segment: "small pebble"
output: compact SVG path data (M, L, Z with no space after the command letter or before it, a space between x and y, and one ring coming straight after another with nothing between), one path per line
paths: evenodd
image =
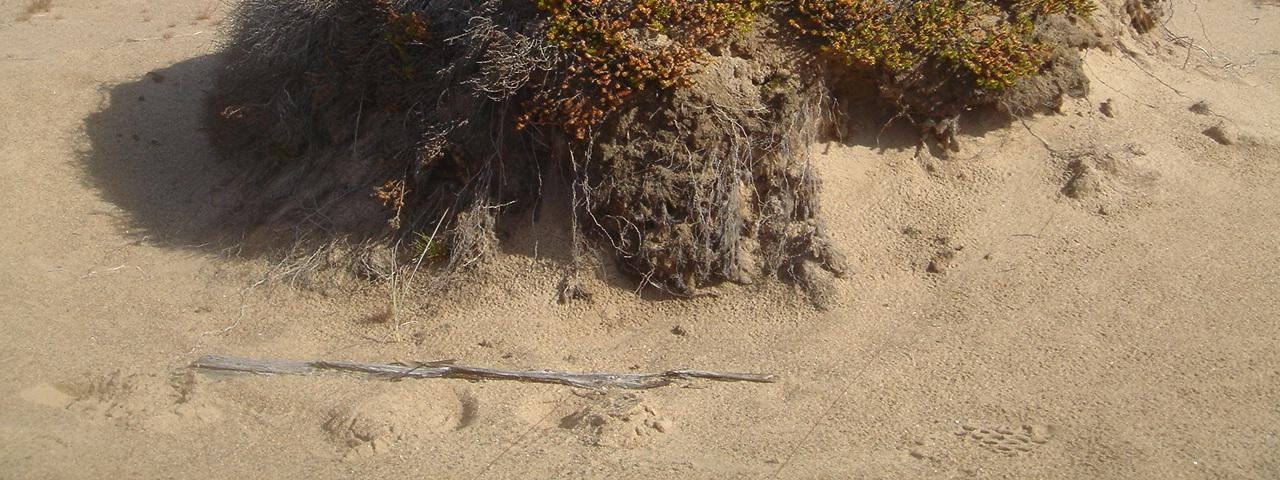
M652 427L656 430L661 433L667 433L673 428L673 424L670 420L666 419L661 419L654 421Z
M1188 108L1188 110L1194 113L1201 115L1212 115L1213 111L1209 103L1205 100L1202 100L1195 103Z
M955 256L955 250L947 249L939 253L931 260L926 269L927 272L932 274L945 275L948 271Z
M1116 103L1114 99L1108 99L1101 104L1099 109L1101 113L1105 116L1109 118L1115 118L1117 115L1117 108Z
M1214 140L1216 142L1223 145L1231 145L1237 142L1238 135L1234 128L1224 122L1221 122L1216 125L1204 130L1203 134Z

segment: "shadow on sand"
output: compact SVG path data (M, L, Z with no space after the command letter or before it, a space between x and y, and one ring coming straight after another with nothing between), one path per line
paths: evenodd
M104 199L122 209L121 226L132 238L167 247L216 250L225 246L242 232L228 218L240 205L230 194L233 176L209 144L203 123L203 98L219 62L218 55L205 55L150 72L140 78L103 89L103 104L100 110L88 116L83 123L90 147L82 155L82 166L86 182L96 189Z
M238 177L235 162L224 160L210 143L205 126L204 100L222 60L217 54L190 59L103 90L103 107L83 121L90 148L82 153L85 181L121 210L120 226L131 238L164 247L197 250L211 253L231 251L252 255L292 246L295 234L245 219L257 218L248 199L255 197ZM550 260L562 265L574 264L567 180L547 177L542 205L512 215L499 223L500 248L506 253ZM848 103L842 117L853 120L836 141L847 144L868 146L880 151L910 149L920 146L921 132L908 121L894 121L876 101ZM997 114L973 115L962 127L964 136L980 135L1008 124L1008 117ZM611 272L605 274L606 282L618 288L635 289L634 279ZM659 292L654 298L668 298Z
M134 239L165 247L219 252L231 249L241 254L257 255L292 247L298 239L291 225L267 225L261 211L268 206L256 205L252 182L244 182L237 159L226 159L211 145L205 123L205 99L222 62L217 54L193 58L104 89L101 108L83 121L89 147L80 155L84 181L98 191L103 199L120 208L119 227ZM504 252L570 263L571 249L567 221L560 204L567 208L567 199L552 194L546 204L518 213L499 223ZM320 243L330 239L309 238Z

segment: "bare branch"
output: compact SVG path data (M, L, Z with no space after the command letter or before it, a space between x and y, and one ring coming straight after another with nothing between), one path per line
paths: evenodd
M777 379L771 375L721 372L686 369L673 370L657 373L635 374L629 373L575 372L544 370L519 371L456 365L444 362L430 362L407 365L398 363L376 364L345 361L306 361L248 358L207 355L195 361L190 367L196 369L266 374L308 375L329 371L362 373L385 379L394 380L405 378L448 378L478 380L509 380L538 383L560 384L577 388L596 389L620 388L625 389L650 389L669 385L676 379L704 379L720 381L771 383Z

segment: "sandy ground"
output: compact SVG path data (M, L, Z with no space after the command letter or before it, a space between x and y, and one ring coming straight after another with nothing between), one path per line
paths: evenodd
M1240 0L1178 1L1168 31L1194 42L1191 49L1160 32L1113 52L1087 52L1092 95L1068 102L1062 113L1011 124L978 117L962 139L964 151L948 160L916 155L901 132L864 124L847 142L817 146L829 227L857 273L839 283L835 308L819 313L786 287L723 287L718 297L683 301L636 297L612 274L600 274L592 300L559 306L553 297L563 261L561 224L529 225L461 291L430 299L436 310L407 306L399 322L377 322L391 301L384 285L302 286L262 281L273 261L221 248L208 223L230 203L220 193L228 168L215 160L197 118L215 60L220 5L212 1L54 0L52 9L19 21L28 1L0 1L0 358L0 478L346 478L350 477L541 478L1280 478L1280 7ZM379 382L343 376L211 378L183 367L204 353L375 361L453 359L478 366L630 371L688 367L775 373L781 381L765 385L698 382L646 392L594 394L557 386L454 380ZM1225 145L1203 132L1221 125Z

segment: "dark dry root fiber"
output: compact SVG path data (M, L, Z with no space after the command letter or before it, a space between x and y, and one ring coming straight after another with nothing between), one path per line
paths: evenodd
M1090 10L1082 0L954 1L933 3L891 0L790 1L720 0L244 0L230 17L224 67L208 100L213 143L244 163L249 222L306 231L328 243L336 237L364 249L402 245L392 257L442 263L454 268L470 264L493 247L499 214L535 203L542 173L558 169L571 175L577 231L608 247L643 282L682 296L721 281L748 283L776 275L815 290L819 271L842 272L844 267L824 239L817 201L818 181L807 151L828 126L827 107L841 98L866 96L864 92L832 92L833 86L861 85L880 96L889 107L945 134L963 110L998 104L1015 111L1039 111L1063 95L1084 93L1076 49L1089 43L1055 36L1088 30L1075 20ZM868 39L885 40L879 50L860 47Z
M787 278L805 281L801 270L815 264L840 273L844 271L822 237L817 199L818 181L807 151L827 122L825 107L830 97L815 66L797 61L807 56L786 46L759 39L737 48L750 50L752 60L728 55L711 57L692 82L700 88L678 89L670 95L625 111L609 123L589 156L574 166L582 176L586 210L593 225L598 226L625 266L648 281L676 294L691 294L696 288L724 280L746 283L781 272Z

